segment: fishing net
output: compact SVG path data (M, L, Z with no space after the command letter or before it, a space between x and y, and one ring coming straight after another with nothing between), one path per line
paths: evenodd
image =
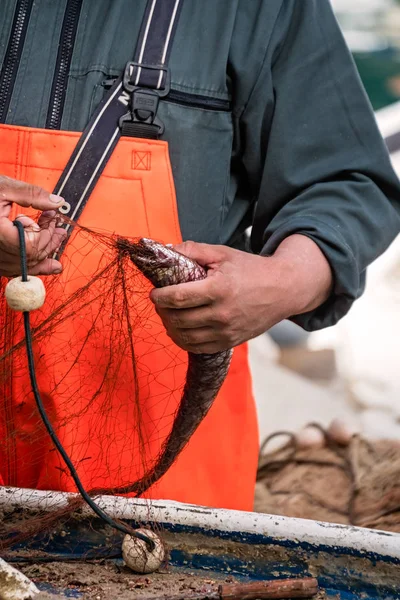
M300 449L296 447L295 436L289 433L285 434L287 442L278 449L268 451L270 438L264 444L260 455L254 507L254 511L359 526L396 532L400 532L400 445L397 441L383 440L372 442L355 435L347 446L339 444L321 428L325 436L326 444L321 448Z
M43 308L30 313L36 376L46 417L68 456L84 489L91 497L110 494L148 497L152 486L175 459L209 408L195 414L195 422L185 429L183 425L188 415L182 412L183 400L191 390L184 387L187 373L193 388L204 378L210 401L214 398L224 378L230 359L230 352L219 357L203 355L193 368L190 358L169 339L148 296L153 285L132 262L136 254L145 251L140 241L92 231L71 223L74 228L63 262L63 274L45 279L47 295ZM3 486L77 492L76 484L48 432L36 404L29 375L22 313L13 312L5 303L4 288L7 281L2 281L1 306L0 389L0 474ZM83 501L79 496L61 509L49 510L50 496L43 495L43 512L38 504L34 511L2 520L0 527L0 551L42 532L49 531L81 506ZM184 263L185 273L179 273L180 265L176 265L174 283L200 278L199 267ZM168 282L168 269L161 270L161 286ZM212 362L212 375L206 380ZM14 491L9 488L10 502Z

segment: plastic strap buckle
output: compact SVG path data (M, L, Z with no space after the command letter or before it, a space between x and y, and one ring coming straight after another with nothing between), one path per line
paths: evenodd
M161 136L165 130L164 125L157 115L159 100L159 94L153 90L139 89L134 90L131 96L130 110L120 118L119 123L120 129L127 132L130 129L124 126L125 123L134 123L137 127L131 131L137 130L141 125L145 126L144 130L151 132L157 137Z
M166 66L162 64L158 65L142 63L131 61L126 64L123 77L123 86L126 92L131 93L140 88L143 89L143 84L140 84L140 74L138 84L136 84L132 81L132 77L139 69L144 70L159 71L157 72L165 74L165 77L161 77L161 82L163 86L159 88L155 86L150 88L150 86L144 86L150 89L155 89L160 97L164 97L170 92L171 80L170 69Z

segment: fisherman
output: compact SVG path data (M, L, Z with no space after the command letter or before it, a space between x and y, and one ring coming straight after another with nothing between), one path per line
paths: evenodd
M368 102L328 0L137 0L40 2L12 0L2 4L0 56L0 275L11 278L20 272L20 253L17 232L11 221L18 216L26 231L29 273L50 276L61 273L65 259L72 257L65 227L59 227L56 209L86 225L130 236L149 236L170 243L208 269L207 279L151 291L151 298L170 338L185 351L208 354L235 346L232 368L214 407L179 459L157 488L158 497L244 510L252 508L258 449L258 433L245 342L288 317L309 331L336 324L363 292L367 266L388 247L400 229L400 187ZM42 451L41 459L30 467L30 457L41 449L0 446L0 470L4 485L71 490L63 481L53 453ZM90 145L98 129L105 126L104 112L122 74L121 95L115 98L124 105L124 118L113 119L103 147ZM76 191L86 172L79 161L90 146L89 162L97 152L101 158L93 172L99 181L90 180L79 195L85 202L74 212ZM4 387L0 423L14 410L12 393ZM20 214L30 207L45 212L38 222ZM251 253L244 251L244 231L252 224ZM68 162L77 144L82 150L77 161ZM60 259L53 254L66 245Z

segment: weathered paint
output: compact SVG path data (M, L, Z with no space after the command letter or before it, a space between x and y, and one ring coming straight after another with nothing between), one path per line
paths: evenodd
M384 532L306 520L235 511L217 510L165 501L147 501L117 497L102 497L97 501L111 516L133 522L151 523L162 530L162 534L170 551L170 568L183 570L190 569L207 570L211 576L216 573L234 574L240 577L261 579L291 576L317 576L321 586L330 595L337 595L344 600L385 598L389 600L400 598L400 535ZM33 541L29 547L57 559L103 556L118 559L121 554L121 537L98 520L92 518L89 510L85 507L77 518L53 533L50 542L47 535ZM45 499L49 510L66 505L68 494L9 489L3 487L0 491L0 510L10 515L17 508L33 509L42 507ZM24 548L18 550L19 560L23 556Z

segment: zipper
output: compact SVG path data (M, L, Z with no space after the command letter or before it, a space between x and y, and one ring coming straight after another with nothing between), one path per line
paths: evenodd
M175 90L171 90L165 98L166 101L176 104L190 107L218 111L231 111L231 102L228 100L219 99L197 94L192 94Z
M14 17L9 40L0 75L0 122L5 122L9 107L16 77L22 52L28 26L30 16L34 0L18 0L16 6Z
M62 116L65 103L68 77L78 25L82 4L82 0L68 0L67 3L62 27L60 36L58 53L55 68L55 72L52 85L46 122L46 129L60 129Z
M216 111L225 111L227 112L231 110L231 102L228 100L210 97L204 95L194 94L175 90L171 90L166 96L160 97L160 102L165 101L183 106ZM102 82L102 86L107 90L111 88L116 81L116 78L111 78ZM148 88L143 88L144 90Z

